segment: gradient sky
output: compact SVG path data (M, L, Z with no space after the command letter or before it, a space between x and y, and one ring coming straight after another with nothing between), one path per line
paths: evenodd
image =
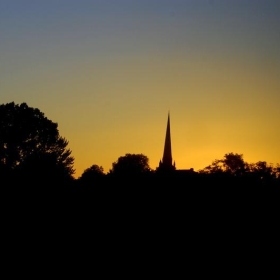
M194 168L198 170L208 165L215 159L219 159L229 152L242 153L246 162L266 161L275 164L280 162L280 0L89 0L0 0L0 104L11 102L19 103L26 102L29 106L38 108L51 120L58 123L60 134L67 139L75 161L76 177L93 164L102 165L106 173L111 167L113 162L126 153L143 153L149 157L151 168L156 168L162 156L168 110L171 116L172 152L178 169Z

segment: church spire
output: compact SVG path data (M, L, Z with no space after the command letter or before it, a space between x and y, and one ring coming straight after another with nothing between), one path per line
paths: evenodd
M170 114L168 111L168 116L166 132L164 147L163 157L159 164L159 169L162 170L168 171L171 170L175 170L175 162L173 166L172 161L172 156L171 141L170 122Z
M168 112L168 117L167 124L166 133L164 149L163 157L162 162L165 166L172 166L172 156L171 141L170 124L170 115Z

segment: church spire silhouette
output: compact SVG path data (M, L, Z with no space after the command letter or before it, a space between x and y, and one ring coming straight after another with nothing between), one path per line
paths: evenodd
M174 170L175 168L175 162L173 166L172 163L172 153L171 140L170 121L170 114L168 111L168 116L166 132L164 147L163 157L159 164L159 169L170 170Z
M167 166L171 166L172 164L172 154L171 141L170 124L170 115L168 112L168 118L167 123L166 134L164 147L164 151L162 161L163 164Z

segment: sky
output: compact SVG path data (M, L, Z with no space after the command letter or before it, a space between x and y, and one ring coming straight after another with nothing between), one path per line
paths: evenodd
M148 157L151 168L155 169L162 157L168 112L170 110L172 153L177 169L189 169L200 170L230 152L244 154L244 160L250 163L262 160L273 164L280 163L280 0L274 0L0 0L0 105L14 101L16 105L25 102L31 107L38 108L49 119L57 123L60 135L66 138L75 160L76 177L80 176L84 170L94 164L102 166L107 173L114 162L126 153L143 154Z

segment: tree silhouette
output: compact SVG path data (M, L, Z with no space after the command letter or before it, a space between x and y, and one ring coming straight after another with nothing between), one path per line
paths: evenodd
M278 178L280 181L280 164L277 164L273 169L274 172L277 179Z
M90 184L99 183L105 176L103 167L95 164L92 165L92 166L84 170L84 171L78 180L83 184L90 185Z
M256 178L259 180L266 182L270 181L270 180L278 178L277 177L277 170L271 164L267 164L267 162L265 161L258 161L257 163L249 164L249 167L250 171L254 176Z
M224 172L224 169L223 160L219 160L217 159L213 161L211 165L208 166L201 170L200 169L200 173L207 173L205 174L219 173Z
M150 171L149 161L148 157L142 154L130 154L128 153L124 156L119 157L117 161L112 164L112 169L110 170L110 174L112 174L122 176L130 176L141 175L146 173Z
M239 175L244 173L246 169L247 164L243 159L243 155L241 154L227 153L229 154L225 154L223 159L217 159L212 162L212 164L206 167L202 170L201 169L201 173L220 173L225 172L234 175Z
M225 154L223 161L222 160L226 172L228 172L234 175L240 175L244 174L246 164L243 159L243 154L239 154L229 153L227 154Z
M26 177L35 177L43 179L41 176L45 175L45 178L50 178L53 176L57 178L58 174L62 177L71 177L74 172L73 165L74 159L71 155L71 150L67 149L68 141L59 135L58 124L53 122L45 117L43 113L39 109L30 107L25 103L17 105L13 102L0 105L0 166L2 170L7 170L11 173L24 175Z

